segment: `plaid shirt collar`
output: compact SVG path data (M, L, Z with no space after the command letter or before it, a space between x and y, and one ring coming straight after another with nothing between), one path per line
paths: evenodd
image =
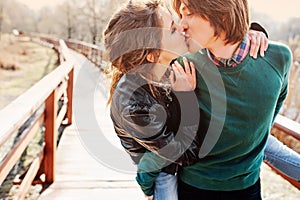
M230 59L218 58L211 53L208 49L206 49L207 51L208 56L214 64L220 67L227 67L229 68L234 67L242 62L246 57L249 52L250 46L250 41L247 35L246 35L240 45Z

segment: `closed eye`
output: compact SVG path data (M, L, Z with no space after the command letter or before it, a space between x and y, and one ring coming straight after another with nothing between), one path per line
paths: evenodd
M171 31L171 34L175 33L176 29L174 26Z

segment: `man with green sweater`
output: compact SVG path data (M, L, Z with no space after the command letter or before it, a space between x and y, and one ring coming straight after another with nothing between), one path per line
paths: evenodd
M178 187L179 199L186 200L202 199L219 200L261 200L260 181L260 168L263 158L263 153L271 127L287 95L289 72L292 60L291 52L288 47L280 43L270 42L264 57L254 59L249 56L249 39L246 34L249 26L248 0L173 0L173 7L181 19L181 24L190 44L195 43L204 49L196 53L185 55L189 61L194 63L197 70L197 86L196 90L201 112L199 129L198 133L203 140L199 155L201 159L195 165L184 167L179 176L179 183Z

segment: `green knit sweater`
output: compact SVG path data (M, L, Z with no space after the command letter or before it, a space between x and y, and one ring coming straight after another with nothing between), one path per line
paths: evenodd
M202 189L227 191L244 189L254 184L259 179L260 168L263 158L263 151L272 125L275 117L278 113L287 94L288 84L288 77L292 59L291 53L288 47L278 43L270 42L265 57L252 58L248 55L242 63L233 68L223 68L217 67L208 59L205 51L186 55L187 58L194 63L197 69L197 89L199 104L201 111L201 122L199 133L203 137L203 141L199 156L203 157L199 162L192 166L185 167L180 175L181 180L188 184Z
M197 70L197 86L196 91L201 111L199 133L203 140L199 155L202 159L192 166L184 167L179 176L182 181L195 187L208 190L221 190L223 191L244 189L254 184L259 179L260 168L263 158L263 151L272 125L275 117L278 113L287 94L288 84L288 77L292 59L291 53L288 47L280 43L270 42L268 49L265 53L265 57L259 57L254 59L248 55L242 63L233 68L223 68L215 66L208 58L205 50L192 54L185 55L189 61L193 62ZM150 195L153 193L154 181L159 171L148 172L159 163L164 163L162 158L150 153L144 156L143 160L138 166L137 180L145 194ZM182 63L181 57L179 60Z

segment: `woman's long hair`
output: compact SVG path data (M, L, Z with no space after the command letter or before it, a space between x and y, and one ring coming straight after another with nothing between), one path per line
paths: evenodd
M112 65L111 72L112 70L112 77L110 89L110 96L107 103L111 103L114 91L119 81L124 74L138 66L149 63L146 57L151 53L159 57L162 34L161 28L162 26L162 20L158 14L158 9L160 2L156 0L145 3L134 2L130 1L127 5L123 7L116 13L113 16L109 22L104 34L104 42L108 58Z

